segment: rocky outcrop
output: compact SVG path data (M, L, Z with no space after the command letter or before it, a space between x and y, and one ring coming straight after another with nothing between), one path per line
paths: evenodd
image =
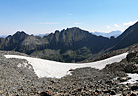
M135 57L136 57L136 54L138 53L129 53L126 58L128 62L133 62Z

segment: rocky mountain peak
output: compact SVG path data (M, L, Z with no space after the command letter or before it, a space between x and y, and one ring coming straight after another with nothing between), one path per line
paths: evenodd
M22 36L29 35L27 34L23 31L18 31L12 36L16 36L14 37L18 36Z

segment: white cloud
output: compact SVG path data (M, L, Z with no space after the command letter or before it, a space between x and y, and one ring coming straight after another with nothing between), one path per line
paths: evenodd
M110 29L110 26L105 26L109 29Z
M43 23L39 23L37 24L41 24L52 25L59 24L59 22L45 22Z
M134 20L136 21L130 21L122 24L125 26L130 26L136 23L138 20Z
M113 25L118 28L119 28L119 25L115 24Z
M77 23L73 23L77 25L81 24L83 23L81 23L75 22Z

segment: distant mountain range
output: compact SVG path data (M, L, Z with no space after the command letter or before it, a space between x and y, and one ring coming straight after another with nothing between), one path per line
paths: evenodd
M138 37L137 39L138 33L138 22L124 31L121 35L116 38L113 37L109 38L101 36L99 36L89 33L89 32L76 27L64 29L61 31L55 31L55 32L41 38L42 37L37 36L29 35L24 32L20 32L20 31L17 32L13 35L12 36L10 35L5 38L0 38L0 49L3 50L10 51L12 50L29 54L30 55L36 56L41 58L53 60L64 62L78 62L86 59L90 57L94 54L100 53L103 52L108 52L110 51L119 49L124 48L133 44L138 43Z
M42 38L45 36L50 35L47 33L45 34L39 34L34 36L38 36Z
M116 37L115 38L122 34L122 32L118 30L117 31L113 31L108 33L100 32L95 32L92 34L98 35L96 36L101 36L110 38L112 36Z
M1 35L0 37L2 38L6 38L8 36L6 35Z

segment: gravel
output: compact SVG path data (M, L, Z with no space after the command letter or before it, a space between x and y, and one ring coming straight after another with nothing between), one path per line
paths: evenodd
M120 82L121 78L126 77L126 73L120 67L127 61L125 60L119 63L115 63L108 66L102 70L98 70L93 68L86 67L88 68L81 68L73 70L71 70L73 75L69 75L64 77L60 79L52 78L38 78L33 70L33 68L28 66L19 66L19 64L28 63L26 60L14 59L8 59L3 56L5 55L12 54L17 55L21 55L28 56L25 54L16 52L4 51L0 51L0 95L5 96L105 96L123 94L137 94L137 89L133 88L138 88L138 83L132 84L120 84ZM109 70L110 68L114 70ZM132 87L134 92L132 92ZM137 86L137 87L133 87L133 86Z

